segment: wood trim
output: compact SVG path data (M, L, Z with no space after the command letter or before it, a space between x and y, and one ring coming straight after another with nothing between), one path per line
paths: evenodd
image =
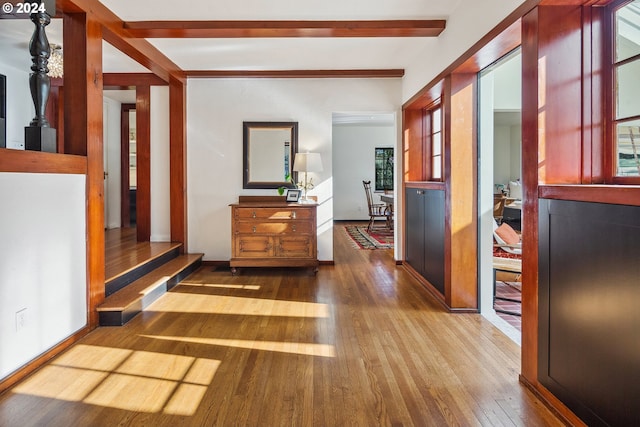
M434 286L411 266L410 264L405 261L402 264L403 268L419 283L433 296L436 301L440 303L443 308L449 312L450 308L446 302L445 298L435 286Z
M103 84L105 90L128 90L135 89L136 86L165 86L168 84L164 80L152 73L103 73Z
M130 125L129 116L130 110L135 110L136 104L121 104L121 153L120 157L121 177L121 227L129 227L131 219L130 216L130 198L129 194L130 190L130 181L129 170L130 172L129 157L130 146L129 139L129 129Z
M521 21L519 18L503 31L483 46L472 56L454 70L458 73L476 73L480 71L495 62L497 58L501 58L521 45Z
M65 85L64 107L65 125L65 152L71 154L86 155L87 169L87 264L89 327L93 330L98 324L97 313L95 309L104 299L105 263L104 216L103 101L102 66L102 25L89 17L83 12L64 15L64 44L67 50L74 52L74 61L65 61L64 66L65 79L74 83Z
M0 172L33 173L85 174L87 173L87 158L83 156L31 151L0 148Z
M555 415L567 426L582 427L587 427L585 423L576 416L558 399L549 391L545 387L541 385L536 386L530 382L520 374L519 379L520 383L522 384L531 392Z
M539 92L540 100L538 104L540 138L538 142L538 182L548 184L580 184L583 179L583 110L581 106L583 101L583 55L581 48L583 44L582 33L583 23L581 6L551 6L538 8L538 42Z
M136 193L136 219L137 241L149 241L151 232L151 199L150 194L151 190L150 149L150 86L138 86L136 90L136 167L137 174Z
M446 20L437 19L435 20L339 20L261 21L250 20L246 21L236 20L206 21L148 21L124 22L123 28L130 36L141 38L233 38L282 37L437 37L446 28Z
M538 295L538 196L538 112L539 87L538 76L538 10L537 8L522 17L522 150L523 210L527 215L527 220L522 223L523 245L523 274L522 317L521 342L522 352L521 375L535 387L540 386L537 379L538 373Z
M136 39L123 28L124 22L103 4L94 0L57 0L57 7L60 11L74 13L81 11L90 14L91 18L102 24L103 39L148 69L163 80L168 82L170 75L182 76L182 70L150 43L143 39ZM69 46L65 41L64 45L66 50L70 51ZM65 78L68 75L65 69Z
M65 14L63 20L63 43L67 52L74 52L74 61L64 61L64 77L67 82L74 82L74 84L68 84L65 91L64 104L64 120L65 124L64 147L64 153L87 156L87 110L88 76L96 76L99 68L101 72L101 57L99 63L93 64L88 63L87 53L86 26L86 14L82 13Z
M77 342L83 337L90 332L90 328L87 325L63 341L36 358L32 360L27 364L11 374L0 382L0 395L11 387L31 374L37 369L62 352Z
M442 98L443 92L443 88L444 80L432 83L434 84L427 89L426 88L418 94L412 98L413 100L410 104L405 102L403 109L422 109L426 108L430 105Z
M405 181L405 188L414 188L421 189L436 190L445 191L447 185L443 182L427 181Z
M541 185L538 189L538 197L548 199L567 200L611 204L635 206L640 206L640 185L634 185L619 186L611 185Z
M404 76L404 69L363 69L361 70L188 70L183 73L189 78L400 78Z
M604 8L598 7L583 7L584 18L583 37L584 42L583 53L585 58L583 75L585 76L584 89L584 101L583 106L585 110L583 115L584 127L584 139L583 144L585 155L585 159L583 163L583 184L605 183L605 153L606 149L605 140L606 125L605 127L606 106L610 99L610 91L606 90L604 71L604 24ZM609 92L609 100L606 99Z
M476 54L481 51L483 47L500 35L523 16L537 6L540 0L526 0L488 33L478 41L457 59L435 77L411 98L403 104L403 108L413 108L415 103L421 103L420 99L430 92L433 87L442 83L443 79L455 71ZM511 49L501 52L495 52L495 60L508 53ZM503 45L508 47L511 44L505 41Z
M186 81L171 77L169 88L170 128L170 217L171 241L184 243L180 249L181 253L187 251L188 230L187 215L187 178L186 115Z
M403 111L403 146L402 159L403 177L404 181L420 181L425 179L425 173L424 132L424 112L420 109L408 109Z
M85 68L84 78L73 82L86 87L86 97L83 104L86 111L86 133L83 141L86 145L86 150L88 166L87 183L87 222L89 298L89 327L92 329L98 326L98 318L96 307L104 301L105 261L105 255L104 180L103 117L102 60L102 26L96 21L86 17L86 31L84 36L86 40L86 63L79 68ZM65 123L65 130L74 124ZM65 92L72 85L66 85Z
M478 262L477 211L477 103L477 85L478 79L476 73L456 73L445 79L445 98L442 104L444 121L443 132L444 144L443 148L445 167L443 171L446 186L445 197L446 202L445 245L445 299L450 309L478 310L478 281L477 266Z

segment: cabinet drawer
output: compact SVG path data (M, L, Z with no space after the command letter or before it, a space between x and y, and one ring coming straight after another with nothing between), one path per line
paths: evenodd
M313 213L310 209L305 208L287 207L269 207L265 208L261 207L239 207L235 209L235 217L238 219L270 219L275 220L282 219L280 220L289 219L308 219L312 217Z
M309 222L285 221L267 221L263 222L255 221L240 221L235 224L235 234L250 234L311 234L311 225Z
M258 257L269 257L274 256L275 252L272 237L267 236L240 235L236 237L235 252L235 257L243 257L247 258Z
M278 243L276 247L276 256L283 257L302 257L306 258L314 256L312 240L309 236L284 236L279 238L278 239Z

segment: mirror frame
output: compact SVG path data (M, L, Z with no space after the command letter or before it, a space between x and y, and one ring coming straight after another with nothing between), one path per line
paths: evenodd
M245 122L243 124L243 189L278 189L279 187L294 188L297 181L297 174L293 170L293 162L298 149L298 122ZM249 155L252 142L251 139L251 130L255 128L263 128L276 129L280 128L290 130L291 134L290 145L290 159L289 163L290 175L292 179L291 182L281 181L250 181L250 168Z

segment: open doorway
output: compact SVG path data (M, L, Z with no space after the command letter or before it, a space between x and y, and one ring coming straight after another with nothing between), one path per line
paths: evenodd
M332 116L333 213L336 227L342 227L360 247L375 249L395 249L395 229L393 219L396 205L397 159L397 133L396 114L392 112L335 112ZM369 205L375 205L377 215L371 216Z
M479 227L479 265L480 309L481 313L516 342L521 343L521 273L522 251L517 247L522 223L521 140L521 84L522 68L519 47L480 72L479 97L479 149L478 187ZM509 234L506 242L501 236L503 232Z

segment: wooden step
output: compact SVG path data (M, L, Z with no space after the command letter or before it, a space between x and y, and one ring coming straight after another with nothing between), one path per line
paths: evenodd
M100 326L120 326L126 323L157 299L198 268L201 264L203 254L187 254L178 256L163 264L106 298L103 304L98 307L99 317Z
M111 270L118 270L117 274L110 275L108 270L105 282L105 295L109 296L124 288L126 286L179 255L179 250L182 245L181 243L168 242L162 243L150 243L146 242L142 245L144 250L131 251L133 258L128 256L122 259L118 265L111 266Z

